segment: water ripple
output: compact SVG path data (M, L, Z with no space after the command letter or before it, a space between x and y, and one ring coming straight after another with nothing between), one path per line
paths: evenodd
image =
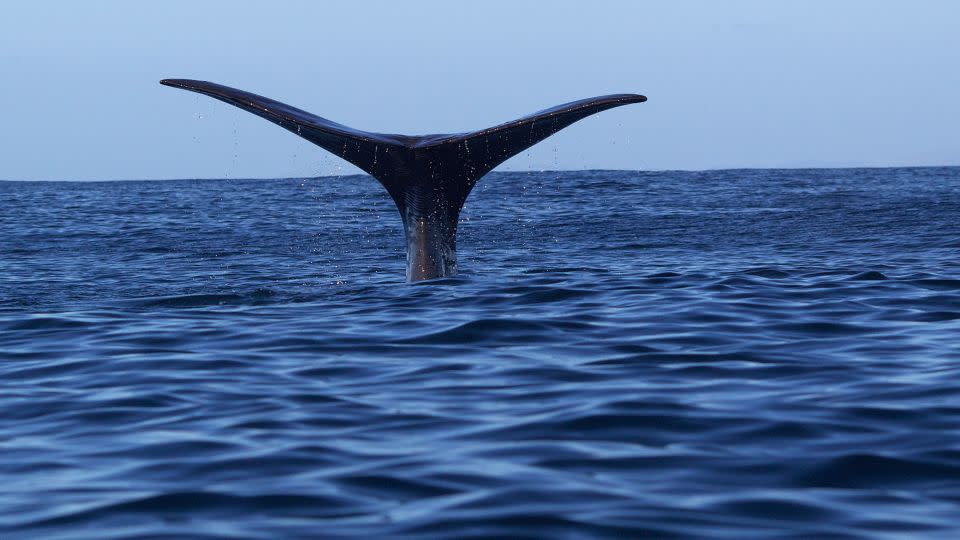
M389 198L369 177L276 180L83 183L0 183L0 468L0 535L4 538L461 538L465 537L556 538L950 538L960 534L960 391L960 269L955 250L960 233L960 168L768 171L499 173L484 180L472 194L460 225L460 277L405 285L401 225Z

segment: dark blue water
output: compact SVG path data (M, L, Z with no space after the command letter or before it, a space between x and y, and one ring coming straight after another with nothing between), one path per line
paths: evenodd
M492 174L476 188L462 216L459 278L406 285L401 222L385 192L369 177L282 180L77 183L0 183L0 536L7 538L121 538L440 537L955 538L960 532L960 168L741 171L706 172L563 172Z

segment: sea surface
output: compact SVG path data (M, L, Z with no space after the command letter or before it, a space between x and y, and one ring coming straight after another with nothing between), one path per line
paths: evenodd
M678 171L589 171L493 173L481 181L462 212L459 277L405 284L402 222L384 190L367 175L302 179L79 182L0 182L0 538L118 538L960 538L960 168Z

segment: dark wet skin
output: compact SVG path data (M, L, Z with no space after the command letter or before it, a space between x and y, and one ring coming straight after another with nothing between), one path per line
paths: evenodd
M487 173L502 162L577 121L610 108L647 101L645 96L634 94L617 94L575 101L544 110L494 127L467 133L412 136L366 132L348 127L265 97L210 82L180 79L164 79L161 84L201 93L241 108L277 124L357 166L378 180L387 190L396 204L403 221L407 246L407 280L414 281L456 275L456 233L459 214L473 186Z

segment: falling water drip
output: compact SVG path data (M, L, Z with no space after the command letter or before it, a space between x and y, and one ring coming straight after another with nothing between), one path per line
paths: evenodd
M229 169L226 176L229 177L230 175L230 171L237 169L237 164L239 157L239 121L238 117L234 114L233 123L233 159L231 163L230 170Z

